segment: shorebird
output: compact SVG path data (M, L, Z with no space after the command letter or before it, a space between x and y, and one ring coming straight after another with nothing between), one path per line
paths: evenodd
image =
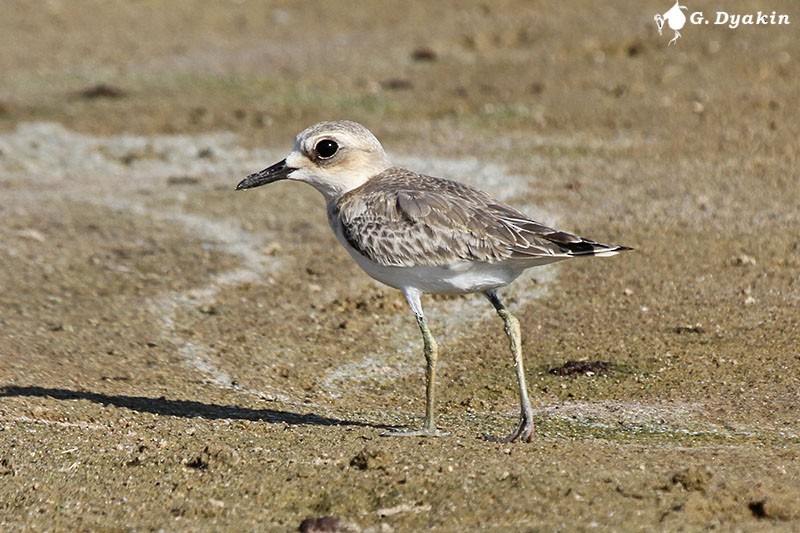
M495 290L508 285L529 268L581 256L610 256L631 248L600 243L543 225L517 210L501 203L476 188L451 180L424 175L391 164L381 144L367 128L350 120L317 123L298 134L292 150L285 159L247 177L237 184L236 190L248 189L287 179L308 183L321 192L326 201L328 222L338 240L362 269L373 278L402 292L415 318L422 335L426 365L426 405L423 426L420 430L388 432L392 435L429 436L445 435L435 424L434 404L438 348L424 315L421 300L422 294L453 294L484 293L503 322L515 364L520 400L520 418L517 428L504 438L488 438L499 441L530 441L533 433L533 412L527 389L521 346L520 323L502 303Z

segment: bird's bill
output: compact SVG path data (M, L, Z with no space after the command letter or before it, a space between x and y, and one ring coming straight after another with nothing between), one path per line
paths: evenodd
M251 174L236 185L236 190L241 190L248 189L264 185L285 179L287 179L290 173L296 169L288 166L285 159L261 171Z

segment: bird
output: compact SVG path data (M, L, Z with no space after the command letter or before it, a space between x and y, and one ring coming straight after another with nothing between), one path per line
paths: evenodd
M527 269L576 257L611 256L632 248L604 244L544 225L519 211L492 198L489 194L461 182L426 175L392 164L379 140L364 125L348 120L318 122L299 133L289 154L282 160L241 180L235 190L245 190L284 180L304 182L318 190L326 201L328 223L337 239L361 269L377 281L401 291L421 331L425 361L426 399L423 426L417 430L397 429L384 434L404 436L441 436L449 434L437 428L434 408L438 346L424 314L421 299L423 295L483 293L502 320L514 361L520 401L520 417L516 428L504 437L485 437L499 442L532 441L534 425L533 411L528 392L523 361L520 324L502 302L496 291L510 284Z

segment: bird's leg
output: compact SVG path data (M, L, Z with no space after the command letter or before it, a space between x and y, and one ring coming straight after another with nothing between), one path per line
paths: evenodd
M436 428L434 419L435 415L434 410L435 382L435 368L438 357L438 346L428 327L427 322L424 316L418 315L416 319L423 337L424 347L424 354L426 361L426 412L422 431L436 433Z
M443 436L448 434L437 430L435 423L435 411L434 407L435 389L435 369L438 356L438 344L429 329L421 307L420 294L415 291L403 291L414 314L423 337L424 349L424 354L426 361L426 411L422 429L409 431L394 431L383 433L388 436Z
M510 341L510 346L514 359L519 388L521 413L519 424L515 431L503 438L486 437L490 440L502 442L511 442L518 439L525 442L531 442L533 431L533 412L527 390L521 347L521 338L519 321L508 311L494 291L487 291L485 294L495 308L504 323L504 330Z

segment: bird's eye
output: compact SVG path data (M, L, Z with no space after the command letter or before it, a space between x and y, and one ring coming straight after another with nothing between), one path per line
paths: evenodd
M323 139L316 144L315 149L318 155L322 159L328 159L334 156L338 152L339 146L336 142L330 139Z

